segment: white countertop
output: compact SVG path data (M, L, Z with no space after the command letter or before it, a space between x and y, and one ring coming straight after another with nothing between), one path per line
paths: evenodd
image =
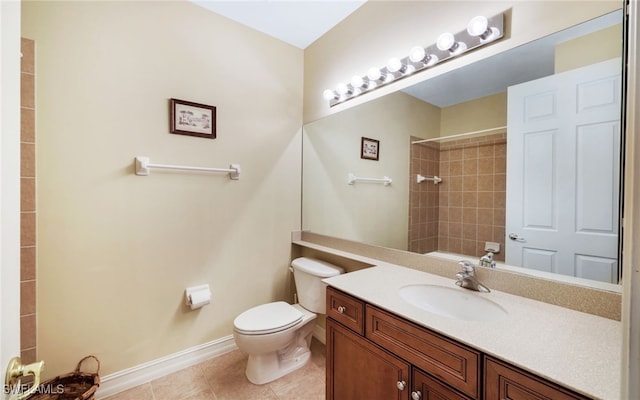
M459 320L440 316L423 310L410 304L401 298L398 292L401 287L414 284L433 284L465 290L455 285L455 276L450 279L401 266L382 263L377 266L324 279L329 285L453 339L585 395L600 399L618 400L620 396L622 326L620 322L493 290L489 293L469 292L475 295L488 298L503 307L509 314L505 320L487 322Z

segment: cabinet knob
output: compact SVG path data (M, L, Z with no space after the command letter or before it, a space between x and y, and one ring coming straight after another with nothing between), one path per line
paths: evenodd
M337 309L337 311L341 314L342 314L346 311L346 307L343 306L339 306Z
M402 391L403 390L406 388L406 382L404 381L398 381L397 384L397 388Z
M414 400L420 400L422 399L422 395L420 391L415 391L411 393L411 398Z

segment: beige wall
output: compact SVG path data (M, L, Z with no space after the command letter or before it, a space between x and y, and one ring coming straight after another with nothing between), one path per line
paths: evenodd
M300 177L303 51L244 27L187 2L24 2L22 6L23 36L35 40L37 80L37 190L38 358L47 360L46 377L72 370L82 356L93 353L102 360L102 376L231 334L234 316L251 306L276 299L289 299L290 232L300 228ZM172 97L217 106L218 139L211 140L168 133L168 99ZM151 162L225 168L232 162L242 165L241 180L231 182L225 174L152 171L148 177L134 175L133 160L138 155L151 157ZM198 311L188 311L183 304L183 289L188 286L209 283L213 292L212 304Z
M621 56L622 45L621 41L623 37L621 23L608 28L564 42L556 46L555 57L555 73L559 73L587 65L589 65ZM621 42L619 46L611 46L611 43Z
M372 1L368 2L305 50L304 121L308 122L405 87L429 77L441 74L458 67L487 57L573 25L620 8L622 2L615 0L581 2L575 1L505 1L490 2L468 1L427 1L421 2L399 1ZM323 90L335 87L337 83L347 81L355 74L364 75L370 66L384 66L389 58L406 56L410 48L416 45L431 45L440 33L451 30L463 30L471 18L477 15L492 15L507 11L507 27L505 37L496 43L412 76L340 105L330 108L322 96ZM433 14L437 18L429 18Z
M410 136L429 137L437 134L440 122L439 109L403 93L399 92L332 117L319 120L304 126L303 207L303 229L391 248L408 249L408 220L409 164ZM380 141L379 161L360 159L360 145L362 136ZM390 185L363 183L347 184L347 176L350 172L361 177L375 178L390 177L394 182Z

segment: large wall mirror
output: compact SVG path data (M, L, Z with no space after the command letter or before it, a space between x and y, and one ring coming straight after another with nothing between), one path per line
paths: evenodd
M477 264L489 254L499 267L617 291L622 271L619 259L619 222L621 162L622 58L623 41L622 12L614 12L576 26L305 125L303 131L303 201L302 229L321 234L438 257L470 260ZM375 144L375 157L363 156L362 144Z

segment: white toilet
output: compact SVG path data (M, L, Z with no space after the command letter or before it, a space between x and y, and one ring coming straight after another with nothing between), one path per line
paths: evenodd
M268 303L254 307L240 314L234 321L234 339L239 349L249 354L246 376L253 384L264 384L281 377L305 365L310 357L310 344L317 313L326 314L325 296L326 286L322 279L343 273L344 269L320 260L302 257L292 261L295 284L299 303L292 305L282 301Z

